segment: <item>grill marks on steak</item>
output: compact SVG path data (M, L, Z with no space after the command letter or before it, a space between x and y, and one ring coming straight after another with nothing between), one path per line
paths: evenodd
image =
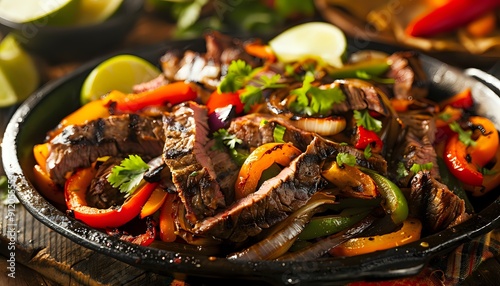
M78 168L88 167L98 158L104 156L116 156L134 154L151 158L161 155L163 149L165 138L161 120L134 114L124 114L122 115L112 116L91 121L83 125L71 125L63 129L61 133L53 138L50 142L50 153L47 159L47 171L54 182L60 184L64 184L66 174Z
M383 91L370 83L356 79L335 80L335 82L346 96L346 100L340 103L335 104L331 107L334 114L339 114L354 110L362 110L367 109L375 111L387 117L390 113L383 101L382 96Z
M87 193L86 198L89 206L94 207L101 209L104 209L116 206L121 206L125 200L124 193L121 193L119 189L112 187L108 180L108 176L111 172L113 167L120 164L123 158L117 157L112 157L107 160L99 167L95 177L92 181L89 189Z
M164 161L170 169L172 175L172 179L177 189L179 195L186 209L186 216L191 222L195 222L209 216L213 216L219 208L225 207L225 199L223 194L217 181L217 175L212 160L209 155L210 146L208 137L207 108L192 102L177 106L170 114L166 114L163 119L166 140L165 141L163 156Z
M336 154L337 150L319 138L315 138L308 147L306 151L293 160L289 166L285 168L275 177L265 181L257 191L231 205L223 212L199 222L191 230L198 235L209 235L217 238L228 239L235 242L244 241L247 237L259 234L262 230L270 227L283 220L296 210L306 204L312 195L326 186L326 182L321 176L322 163L327 158Z
M449 190L447 186L434 179L428 171L421 171L412 178L409 199L410 214L423 219L423 224L425 228L433 232L436 232L457 224L467 219L468 216L465 211L465 202Z

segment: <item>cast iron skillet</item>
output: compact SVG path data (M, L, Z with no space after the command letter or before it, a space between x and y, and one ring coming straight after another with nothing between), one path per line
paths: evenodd
M388 250L350 258L331 258L305 262L283 262L261 261L248 262L232 261L221 258L214 259L206 256L195 255L133 245L91 228L69 217L62 211L43 198L32 185L32 167L35 162L32 153L33 144L42 142L47 131L55 126L66 115L79 107L79 94L80 86L91 69L105 58L89 63L67 76L45 86L35 93L18 108L7 127L3 141L3 164L11 186L15 188L18 198L30 213L49 227L79 244L96 251L133 265L162 274L186 273L195 276L235 279L254 279L276 284L301 285L334 284L363 279L386 279L414 275L420 272L430 259L451 250L459 245L500 226L500 199L497 192L477 202L479 214L474 216L464 223L407 245ZM500 100L494 92L480 81L467 74L473 74L491 82L497 83L494 78L483 72L473 69L464 71L456 69L430 57L422 56L424 66L432 81L431 94L436 94L443 98L451 95L467 87L471 87L478 106L478 113L492 119L500 130L500 119L496 115L500 109ZM198 39L186 41L173 42L138 50L120 52L135 54L157 63L161 55L169 49L186 49L203 50L204 40ZM363 42L363 46L355 41L351 43L350 49L382 48L391 53L394 48Z

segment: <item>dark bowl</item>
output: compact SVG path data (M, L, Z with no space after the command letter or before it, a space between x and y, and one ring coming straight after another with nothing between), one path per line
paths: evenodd
M100 23L87 25L62 27L63 26L49 26L42 23L29 23L23 24L12 22L0 17L0 30L3 34L12 33L24 48L28 51L34 54L50 60L58 60L87 58L99 52L108 51L120 42L134 26L143 10L144 0L124 0L119 9L108 19Z
M248 262L211 257L187 250L159 249L134 245L91 228L67 215L44 198L32 184L33 175L32 168L35 163L32 151L33 145L42 142L47 131L55 126L66 115L79 107L79 90L86 77L92 69L105 57L89 63L67 76L45 86L30 97L18 108L8 125L4 137L2 156L5 170L8 177L10 186L14 188L20 201L32 215L52 229L83 246L146 270L168 275L185 274L201 277L214 277L224 279L240 279L259 280L278 285L330 285L365 279L383 279L398 278L417 274L427 265L430 260L500 226L500 200L497 189L478 203L478 213L462 224L423 238L419 241L391 249L349 258L328 258L311 261L278 262L274 261L254 261ZM497 128L500 128L500 119L497 114L500 109L500 99L491 89L470 74L488 79L489 75L474 69L463 71L444 64L433 58L422 56L424 68L429 75L432 82L432 93L445 97L450 96L466 87L471 87L478 105L478 113L487 116L495 121ZM202 50L204 46L204 40L193 40L168 43L140 50L123 52L137 55L156 63L161 55L168 49L189 49Z

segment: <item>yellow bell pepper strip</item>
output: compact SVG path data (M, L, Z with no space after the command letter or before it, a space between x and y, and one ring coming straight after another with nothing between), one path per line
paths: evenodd
M157 234L157 225L156 221L150 218L147 218L145 224L146 224L146 228L145 232L137 235L131 235L125 231L121 231L115 228L115 229L108 230L105 232L109 235L117 237L121 240L129 242L138 245L144 246L148 246L155 241Z
M376 183L378 192L381 194L383 200L382 205L386 213L390 215L393 222L398 225L405 221L408 216L409 210L407 201L404 195L397 185L395 184L387 178L372 170L365 168L359 168L364 172L368 174L374 181Z
M467 147L459 138L459 134L454 134L448 141L445 148L444 155L444 160L446 165L452 174L456 177L462 182L469 185L476 186L481 186L483 182L483 175L477 168L477 167L470 162L470 157L467 153Z
M63 206L65 205L64 192L58 185L54 183L50 177L46 172L40 165L34 165L33 172L34 183L38 191L46 198L52 202Z
M269 168L274 163L284 166L286 166L296 157L301 154L301 151L290 143L268 143L258 147L247 157L240 170L235 186L235 198L240 199L255 191L263 171Z
M370 212L372 208L349 208L343 210L340 214L336 215L323 216L313 217L303 230L298 237L299 240L309 240L326 236L331 235L352 226L357 223L363 218Z
M483 0L479 1L471 0L452 0L443 5L436 8L412 21L407 27L405 31L406 34L415 37L431 37L439 34L453 31L466 25L481 16L485 13L494 9L495 8L500 6L500 0Z
M187 101L195 100L198 96L196 91L191 87L189 83L183 82L173 82L154 89L135 94L129 94L126 96L115 96L117 97L110 96L106 97L107 102L110 107L112 104L117 111L128 112L135 112L150 106L161 106L168 103L175 105Z
M167 197L167 192L160 188L155 188L151 195L147 201L142 208L140 214L140 219L144 218L153 214L160 209Z
M357 167L344 164L341 167L336 161L326 165L324 170L322 172L322 176L330 182L341 189L341 193L349 197L365 199L370 199L378 197L379 195L377 188L372 178L368 175L360 171Z
M166 198L161 208L160 213L159 221L160 235L160 239L165 242L172 242L176 240L177 236L175 227L174 218L177 214L175 212L174 206L174 202L176 198L176 194L172 194L168 193Z
M473 96L472 98L471 88L465 88L465 89L449 98L443 101L439 102L439 106L443 109L447 106L450 106L455 108L464 109L468 109L473 107L474 103Z
M43 143L41 144L36 144L33 148L33 153L36 162L43 171L46 172L46 161L48 157L50 152L49 150L50 144L48 143Z
M67 180L65 186L65 199L68 210L68 214L94 228L113 228L121 226L131 220L139 214L143 206L159 183L146 183L138 188L136 191L127 198L123 205L117 208L99 209L87 205L86 196L88 188L97 171L93 166L85 169L80 169L73 173Z
M392 248L413 242L419 240L421 235L422 225L418 219L412 218L408 218L403 223L401 229L391 233L376 236L353 238L331 249L329 253L334 256L354 256Z
M485 117L475 116L469 117L469 121L474 129L473 137L477 137L474 146L468 146L467 153L470 155L472 164L483 167L490 161L494 158L499 145L499 136L495 126L493 122Z

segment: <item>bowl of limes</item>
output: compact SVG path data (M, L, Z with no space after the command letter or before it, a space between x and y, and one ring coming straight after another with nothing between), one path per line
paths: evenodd
M109 50L120 42L134 26L139 17L144 5L144 0L53 0L49 1L41 0L18 0L14 1L0 1L0 32L5 35L12 34L19 43L29 52L51 60L83 58Z

